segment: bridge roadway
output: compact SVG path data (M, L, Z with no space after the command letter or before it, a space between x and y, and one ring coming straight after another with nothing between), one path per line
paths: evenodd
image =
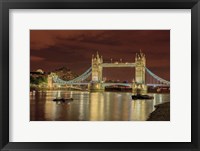
M116 85L123 86L127 86L131 87L132 85L132 83L103 83L104 86L109 86ZM147 84L147 86L155 86L153 87L162 86L167 86L164 84ZM69 85L87 85L90 83L73 83L71 84L66 84Z
M115 62L117 63L103 63L99 66L106 67L135 67L135 63L123 63L119 62L121 63Z

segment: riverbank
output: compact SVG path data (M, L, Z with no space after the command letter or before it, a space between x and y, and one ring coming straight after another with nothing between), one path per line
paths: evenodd
M149 121L170 121L170 102L165 102L167 103L164 103L156 105L155 106L156 109L150 114L148 119L146 120Z

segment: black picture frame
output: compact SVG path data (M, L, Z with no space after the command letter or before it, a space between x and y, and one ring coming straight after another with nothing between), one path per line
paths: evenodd
M142 151L149 150L169 150L171 151L176 150L178 151L187 150L200 151L200 141L199 137L200 131L200 112L197 110L200 109L199 96L198 92L200 83L199 81L200 71L200 59L200 52L199 54L200 46L200 4L199 0L94 0L26 0L0 0L0 69L0 148L5 151L12 150L12 151L19 150L65 150L76 150L74 151L83 150L138 150ZM191 135L192 137L191 142L165 142L161 143L155 142L119 142L121 143L113 142L89 142L85 143L81 142L59 142L49 143L45 142L41 143L36 142L32 143L28 142L9 142L9 73L9 9L191 9L191 28L192 26L191 35L192 65L191 82L192 90L191 88L192 99L192 111L191 116L192 121L191 124L192 128Z

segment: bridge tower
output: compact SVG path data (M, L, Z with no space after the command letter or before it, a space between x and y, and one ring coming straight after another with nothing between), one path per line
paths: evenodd
M92 81L94 82L98 82L102 81L102 68L101 64L103 63L103 59L101 55L101 58L98 53L98 51L96 57L92 56Z
M92 62L91 60L92 66L92 80L89 85L88 87L90 91L103 91L104 89L103 85L102 84L102 67L103 59L102 55L101 58L98 53L98 51L95 57L93 55L92 58Z
M136 53L135 60L135 81L133 81L132 89L133 93L138 94L143 94L147 93L147 87L145 83L145 75L146 59L145 55L140 49L140 52L138 53Z

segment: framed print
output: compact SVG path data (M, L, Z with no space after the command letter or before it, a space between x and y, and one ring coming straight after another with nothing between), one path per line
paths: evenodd
M30 117L30 121L142 121L147 120L166 121L170 121L170 49L170 30L30 30ZM155 112L148 117L156 104L162 104L166 110L163 115L158 115L158 118L154 117ZM59 38L56 42L55 46L48 48L39 45L46 44L49 35L55 35ZM161 44L155 39L162 39L162 54L157 52L159 48L154 48L154 50L139 50L139 48L142 44L143 49L146 49L153 43L159 47ZM155 71L157 67L160 70L165 69L159 73L166 77L164 79L154 74L149 68ZM52 114L52 107L56 111L63 113ZM138 52L131 49L132 47L138 48ZM162 62L161 66L156 66L157 62ZM38 109L43 105L45 106L42 110ZM159 55L164 55L160 61ZM37 102L44 102L45 99L45 105ZM116 45L115 50L112 50L114 45ZM147 64L152 66L147 68ZM46 110L47 105L50 109ZM59 39L65 38L64 41ZM148 46L145 48L144 43ZM98 52L94 50L98 48ZM135 42L133 45L133 38ZM129 101L132 99L136 101ZM71 51L73 48L73 54ZM56 45L57 47L53 50ZM143 63L145 67L143 68Z
M166 150L199 150L199 105L198 101L199 49L199 0L191 1L187 0L181 1L134 1L78 1L74 2L66 0L61 1L47 0L15 0L1 0L1 8L1 64L0 68L1 82L1 105L1 150L97 150L101 149L106 150L114 149L121 150L151 150L155 149Z

